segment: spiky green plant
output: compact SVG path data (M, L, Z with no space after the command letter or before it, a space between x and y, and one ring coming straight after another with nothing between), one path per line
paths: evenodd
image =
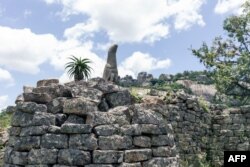
M79 81L84 79L88 79L90 76L91 71L91 67L88 65L92 62L89 59L85 58L78 58L74 56L73 56L68 59L72 60L66 64L65 69L67 70L68 68L68 74L71 79L73 76L75 81Z

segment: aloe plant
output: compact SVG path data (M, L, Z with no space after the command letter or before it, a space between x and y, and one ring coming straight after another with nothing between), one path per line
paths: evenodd
M83 79L88 79L90 76L91 70L92 68L88 65L92 62L89 59L85 58L78 58L74 56L72 56L69 58L71 61L67 63L66 62L65 69L68 70L68 74L70 78L74 77L74 80L76 81L85 80Z

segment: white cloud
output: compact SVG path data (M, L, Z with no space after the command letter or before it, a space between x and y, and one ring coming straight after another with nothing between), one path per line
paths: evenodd
M205 26L205 23L201 14L199 14L200 9L203 4L206 3L206 0L181 0L179 1L172 1L172 2L168 9L169 9L169 12L173 14L171 15L174 15L175 19L174 25L176 30L185 30L190 28L193 24L197 24L201 26Z
M37 74L40 70L40 65L47 62L51 64L56 70L64 71L65 65L69 60L67 59L72 55L79 57L89 58L92 62L90 65L93 70L90 77L102 76L102 75L106 61L103 57L94 53L93 49L94 49L92 41L84 40L79 40L79 39L77 34L72 38L66 36L70 34L75 34L74 29L69 30L64 32L66 39L64 40L59 40L51 34L36 34L32 32L28 29L14 29L0 26L0 38L4 40L0 40L0 64L4 69L0 69L0 79L7 81L13 81L10 73L6 69L15 70L21 72L32 74ZM168 68L172 62L169 59L159 60L146 53L134 52L131 56L125 59L119 66L119 75L123 77L123 76L128 75L136 76L138 72L145 71L149 72L153 70L160 69ZM60 82L70 81L65 72L60 78Z
M8 95L4 95L0 96L0 113L1 111L1 110L7 107L8 99Z
M218 1L214 10L215 12L215 13L219 14L232 13L238 14L241 13L241 5L247 0L218 0Z
M0 83L7 83L9 87L10 86L14 84L14 80L12 76L9 72L10 71L8 71L4 69L0 68Z
M80 37L84 37L85 40L88 37L92 37L95 35L92 33L98 30L98 26L96 22L94 21L89 20L87 23L79 23L75 25L74 26L69 28L64 31L64 37L68 39L79 39Z
M31 74L35 74L39 72L39 66L48 60L55 53L54 49L56 48L58 40L51 34L43 34L41 35L35 34L29 29L13 29L8 27L4 27L0 26L0 62L0 66L2 66L6 69L14 70Z
M159 60L153 57L149 54L140 52L134 52L131 56L125 59L121 64L118 69L119 73L120 76L123 77L126 75L132 75L134 78L140 72L144 71L149 72L153 70L161 69L165 69L169 68L171 64L171 60L167 58L168 59Z
M7 27L0 27L0 65L6 69L13 70L25 73L32 74L37 74L40 70L40 65L48 61L54 68L60 70L64 70L64 66L67 61L67 58L71 55L79 56L89 58L93 63L91 64L93 69L95 69L92 76L100 76L102 71L104 67L104 60L97 55L92 51L92 42L84 42L74 39L58 40L54 35L50 34L36 34L32 32L28 29L14 29ZM5 81L6 79L7 71L2 71L2 73L5 73Z
M174 28L180 30L185 30L196 24L203 26L205 25L202 17L199 13L201 7L205 2L205 0L134 0L66 0L43 0L48 4L56 3L62 5L63 9L61 13L65 18L75 14L81 14L89 16L88 21L91 20L99 28L93 29L106 32L110 41L117 42L147 42L152 43L168 36L169 32L170 18L174 18ZM80 26L86 27L86 23L81 23ZM79 24L75 26L79 27Z

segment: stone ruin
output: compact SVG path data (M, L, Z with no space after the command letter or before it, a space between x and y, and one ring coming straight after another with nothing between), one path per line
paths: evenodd
M63 85L59 84L57 80L43 80L38 82L35 88L25 87L22 95L16 102L16 107L10 107L14 112L9 133L9 138L4 157L4 167L66 167L70 166L95 167L174 167L194 165L198 167L200 158L210 160L214 166L222 166L223 158L223 151L230 150L250 150L250 106L231 109L224 109L219 106L210 106L208 111L197 98L182 93L178 93L172 96L158 96L156 91L153 96L145 96L140 103L134 103L133 98L127 90L104 80L99 77L88 81L71 82Z
M117 83L119 78L118 77L118 73L116 57L116 53L118 46L119 45L115 44L113 45L109 48L108 53L107 62L104 69L103 78L104 79L107 81L111 81L112 82Z
M153 165L164 166L169 165L174 166L178 166L178 158L175 146L172 127L167 122L164 116L158 112L145 108L139 104L133 105L131 96L128 91L106 82L100 79L93 79L88 82L81 81L77 83L73 82L63 85L58 84L55 80L48 80L38 81L36 88L29 88L25 87L23 95L23 101L17 101L11 124L9 131L9 139L4 158L5 163L4 167L24 166L33 167L40 166L44 167L51 166L57 167L74 166L97 167L140 167L142 166L149 167Z

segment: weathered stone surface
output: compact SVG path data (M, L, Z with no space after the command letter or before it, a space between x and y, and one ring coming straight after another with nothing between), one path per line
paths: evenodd
M29 164L35 165L38 164L56 164L57 160L57 156L58 150L56 149L48 149L42 148L40 149L33 149L29 152L28 159Z
M86 119L86 124L90 124L94 126L103 125L116 124L123 125L130 124L130 118L126 115L125 114L121 115L115 115L114 113L104 112L94 112L90 114L89 114Z
M18 136L19 135L21 131L21 127L12 127L8 129L8 132L10 136Z
M107 102L109 106L113 108L113 107L126 105L130 105L132 103L132 99L130 94L126 89L125 91L121 91L113 93L107 94L105 97Z
M79 116L73 115L69 115L68 119L65 121L65 124L71 123L74 124L85 124L85 122L84 118Z
M46 134L42 136L41 141L41 147L44 148L52 149L55 148L59 149L68 148L68 136L63 134Z
M24 167L49 167L49 165L27 165Z
M87 115L87 114L98 110L97 107L96 103L90 101L85 99L86 98L80 97L79 98L75 98L71 99L65 101L64 106L63 113L71 114L82 115Z
M156 157L175 157L176 155L176 150L175 152L176 147L171 147L167 146L163 147L165 146L161 147L157 147L152 149L153 153L153 156Z
M55 126L50 126L49 125L48 130L49 133L53 133L57 134L61 133L61 127Z
M36 112L47 112L47 108L46 105L42 104L38 104L33 102L26 102L22 103L17 104L17 107L16 105L17 110L28 113L33 114Z
M238 144L237 147L237 151L245 151L249 150L249 141L246 141L246 142Z
M15 102L15 104L23 103L24 101L24 99L23 94L21 94L17 96Z
M25 137L21 137L17 139L15 144L14 145L14 150L21 151L29 151L33 148L39 148L40 146L40 137L38 136L27 136Z
M132 137L128 136L124 136L115 135L111 136L100 136L99 139L99 148L103 150L115 150L124 149L128 149L132 147Z
M119 129L120 131L119 125L115 124L113 125L102 125L95 127L95 133L99 136L109 136L117 134L119 134Z
M16 106L9 106L7 107L5 112L8 114L13 114L16 110Z
M123 162L123 151L119 151L107 150L103 151L99 150L95 150L93 153L93 162L97 164L102 164L121 163Z
M28 153L26 152L21 152L13 151L10 156L10 160L8 161L12 164L19 165L26 165L28 161Z
M20 135L21 136L33 136L42 135L46 133L48 128L48 126L29 126L31 127L26 127L22 128Z
M88 100L93 101L97 103L100 103L101 99L103 95L102 91L99 90L94 88L89 88L81 86L74 86L76 87L72 87L71 92L73 97L83 97Z
M33 91L34 87L28 86L23 86L23 92L26 93L31 93Z
M68 124L63 124L61 128L61 132L63 133L70 134L88 133L91 133L92 127L91 125L87 124L76 124L66 123Z
M35 102L41 104L45 104L51 101L52 101L52 97L50 96L46 93L35 93L31 92L33 93L23 93L23 97L25 102Z
M142 167L140 162L136 162L138 163L123 163L117 167Z
M85 167L114 167L114 165L100 164L91 164L89 165L85 165Z
M151 160L143 162L143 167L155 167L153 166L160 167L166 167L164 166L168 167L166 166L173 167L178 167L179 165L177 159L172 157L168 157L170 158L152 158Z
M64 86L60 85L54 85L52 86L46 86L38 87L33 89L33 93L42 94L47 94L50 98L51 96L51 100L49 102L53 100L55 98L60 97L64 97L65 89L64 91Z
M147 72L140 72L139 74L138 72L137 80L138 84L140 84L142 86L148 86L152 85L150 82L153 78L152 74L147 74Z
M147 136L137 136L133 138L133 145L140 147L146 147L150 148L151 146L151 138Z
M47 108L46 105L42 104L37 104L33 102L23 102L25 103L20 103L16 105L16 109L20 111L25 112L32 114L34 114L36 112L47 112Z
M116 52L118 47L119 46L115 44L111 46L108 51L108 55L107 62L104 69L103 75L103 79L107 81L115 82L115 84L118 80L118 72L116 58Z
M47 113L36 112L34 115L34 116L32 120L32 125L35 126L41 126L45 125L49 126L51 125L55 125L55 116L53 114Z
M133 136L137 135L141 135L141 129L139 124L134 124L130 125L125 125L120 128L121 133L125 135Z
M103 97L100 103L99 102L98 108L99 110L104 112L108 111L109 107L109 106L106 99L104 98Z
M163 115L158 112L152 111L154 110L147 109L149 110L146 110L140 107L141 106L136 104L135 107L134 111L134 115L132 121L133 124L153 124L158 125L165 124L165 119L164 121Z
M78 166L73 166L61 165L53 165L53 167L76 167Z
M32 124L33 114L26 113L18 111L14 113L12 117L11 124L13 126L28 126Z
M3 167L22 167L19 165L7 164L3 164Z
M18 136L9 136L8 142L8 146L14 147L14 146L16 142L19 138Z
M13 152L13 148L11 147L6 147L5 152L3 159L5 163L11 163L10 160L11 153Z
M55 114L55 121L56 121L55 125L57 126L61 126L63 123L64 125L64 123L68 118L66 114L62 114L58 113L59 114Z
M98 145L97 144L97 140L93 134L72 134L74 135L70 135L69 144L69 148L73 149L88 150L93 150L97 149Z
M136 80L135 79L134 80L132 76L128 75L124 76L126 77L120 78L119 83L120 86L127 87L134 86L136 84Z
M63 113L63 108L64 102L68 99L65 97L57 97L59 98L54 98L52 101L47 104L48 112L51 113L55 114L58 113Z
M141 124L140 125L139 124L140 130L142 134L153 135L167 134L167 130L165 125L164 127L163 124L161 128L159 125L149 124Z
M174 139L172 135L160 135L156 136L152 136L152 146L172 146L170 147L174 146Z
M109 93L116 92L122 90L120 87L109 82L107 82L102 78L93 78L89 80L87 84L89 88L90 87L95 88L100 90L104 93L106 94Z
M155 96L146 96L142 98L143 103L152 104L158 104L163 105L164 103L163 99L161 97Z
M138 162L147 160L151 159L152 155L152 150L150 149L137 149L133 150L126 150L125 153L125 162L131 163L132 162Z
M18 111L13 114L11 124L13 126L29 126L33 125L34 126L51 125L55 125L55 116L49 113L41 112L36 112L33 116L33 114L26 113L19 111Z
M90 164L91 162L91 156L89 152L77 150L69 149L63 149L59 151L58 158L58 163L64 165L83 165Z
M205 112L201 107L197 97L192 97L182 92L170 94L156 90L145 89L141 89L139 93L144 97L148 94L150 94L149 100L144 103L123 106L115 98L111 101L119 105L113 108L106 99L107 96L122 92L126 89L106 82L99 78L88 81L72 82L65 85L58 85L58 84L31 89L23 93L47 93L53 100L45 104L38 104L34 102L26 102L20 101L17 105L12 107L13 116L12 127L10 130L10 135L5 153L5 162L7 166L34 167L65 167L76 166L99 167L138 167L157 166L161 167L170 166L179 166L177 159L184 159L188 160L190 165L197 166L195 159L203 157L205 152L209 152L208 157L213 163L223 165L223 150L249 150L250 122L249 106L231 109L223 109L223 107L216 105L209 106L210 112ZM92 161L87 165L80 165L60 164L57 160L49 164L42 158L51 158L50 153L43 153L38 160L39 164L35 162L31 164L16 165L11 162L11 152L33 152L29 150L40 150L44 149L51 150L55 148L59 150L66 149L84 151L88 150ZM96 109L85 114L79 114L63 113L64 100L69 101L73 100L72 95L83 99L84 103L79 104L80 106L90 102ZM133 154L140 154L141 160L133 160L136 156L131 155L132 163L125 162L125 154L122 162L116 157L116 153L121 153L137 150L152 149L150 159L143 160L145 155L137 152ZM63 155L71 155L63 157L66 161L72 161L71 157L82 158L81 154L77 154L73 151ZM45 135L65 135L66 139L63 137L49 137L45 140ZM102 110L100 100L105 102L105 106ZM0 158L1 160L3 150L0 150ZM93 164L95 157L98 164ZM161 98L166 97L163 104ZM39 159L46 162L40 164ZM4 135L0 131L0 138ZM66 91L68 96L63 96ZM103 93L101 98L98 93ZM22 155L15 155L16 158ZM61 143L65 143L62 148ZM57 156L58 152L53 155ZM17 158L16 162L20 163Z
M59 80L57 79L46 79L42 80L39 80L37 83L37 87L48 86L52 86L58 84L59 84Z

